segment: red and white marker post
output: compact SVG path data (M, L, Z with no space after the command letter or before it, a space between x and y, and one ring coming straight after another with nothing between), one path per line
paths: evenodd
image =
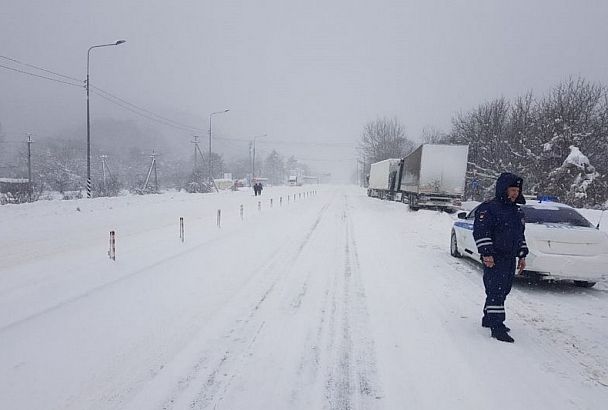
M109 258L115 261L116 257L116 248L115 246L116 242L115 231L110 231L109 247L108 254Z
M183 243L185 239L184 222L184 218L182 217L180 217L180 239L182 243Z

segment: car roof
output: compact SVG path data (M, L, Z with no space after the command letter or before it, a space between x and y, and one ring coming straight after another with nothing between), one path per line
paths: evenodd
M525 204L517 204L519 207L526 208L553 210L556 208L576 209L566 204L557 202L549 201L532 200L528 200ZM463 211L469 214L476 210L483 202L478 204L472 208Z
M548 209L557 207L562 208L569 208L574 209L568 205L562 203L550 201L543 201L535 200L533 201L527 201L526 204L521 205L519 205L523 207L542 208Z

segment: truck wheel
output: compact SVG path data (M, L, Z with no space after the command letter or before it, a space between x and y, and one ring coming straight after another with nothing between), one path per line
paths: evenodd
M589 288L593 287L596 283L597 282L583 281L579 281L575 280L574 283L575 286L580 287Z
M452 256L457 258L461 258L462 256L458 249L457 238L454 230L452 230L451 237L450 248L450 252Z
M410 194L409 199L409 206L410 210L414 211L418 211L419 209L419 207L417 205L417 199L416 195L412 194Z

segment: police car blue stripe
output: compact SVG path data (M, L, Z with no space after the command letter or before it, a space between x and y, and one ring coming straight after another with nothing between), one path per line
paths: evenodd
M465 222L459 221L455 222L454 221L454 226L461 228L462 228L473 231L473 224Z

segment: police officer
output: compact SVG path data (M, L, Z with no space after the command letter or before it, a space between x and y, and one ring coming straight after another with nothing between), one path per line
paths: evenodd
M481 204L476 210L473 235L484 266L484 272L483 279L485 288L486 298L483 311L482 326L491 328L491 337L504 342L514 343L514 339L507 333L511 330L504 325L505 313L504 302L511 289L516 269L516 258L518 258L517 269L520 274L526 267L525 258L528 252L524 234L525 224L523 211L516 205L526 203L522 193L523 179L511 173L502 173L497 180L495 198Z

